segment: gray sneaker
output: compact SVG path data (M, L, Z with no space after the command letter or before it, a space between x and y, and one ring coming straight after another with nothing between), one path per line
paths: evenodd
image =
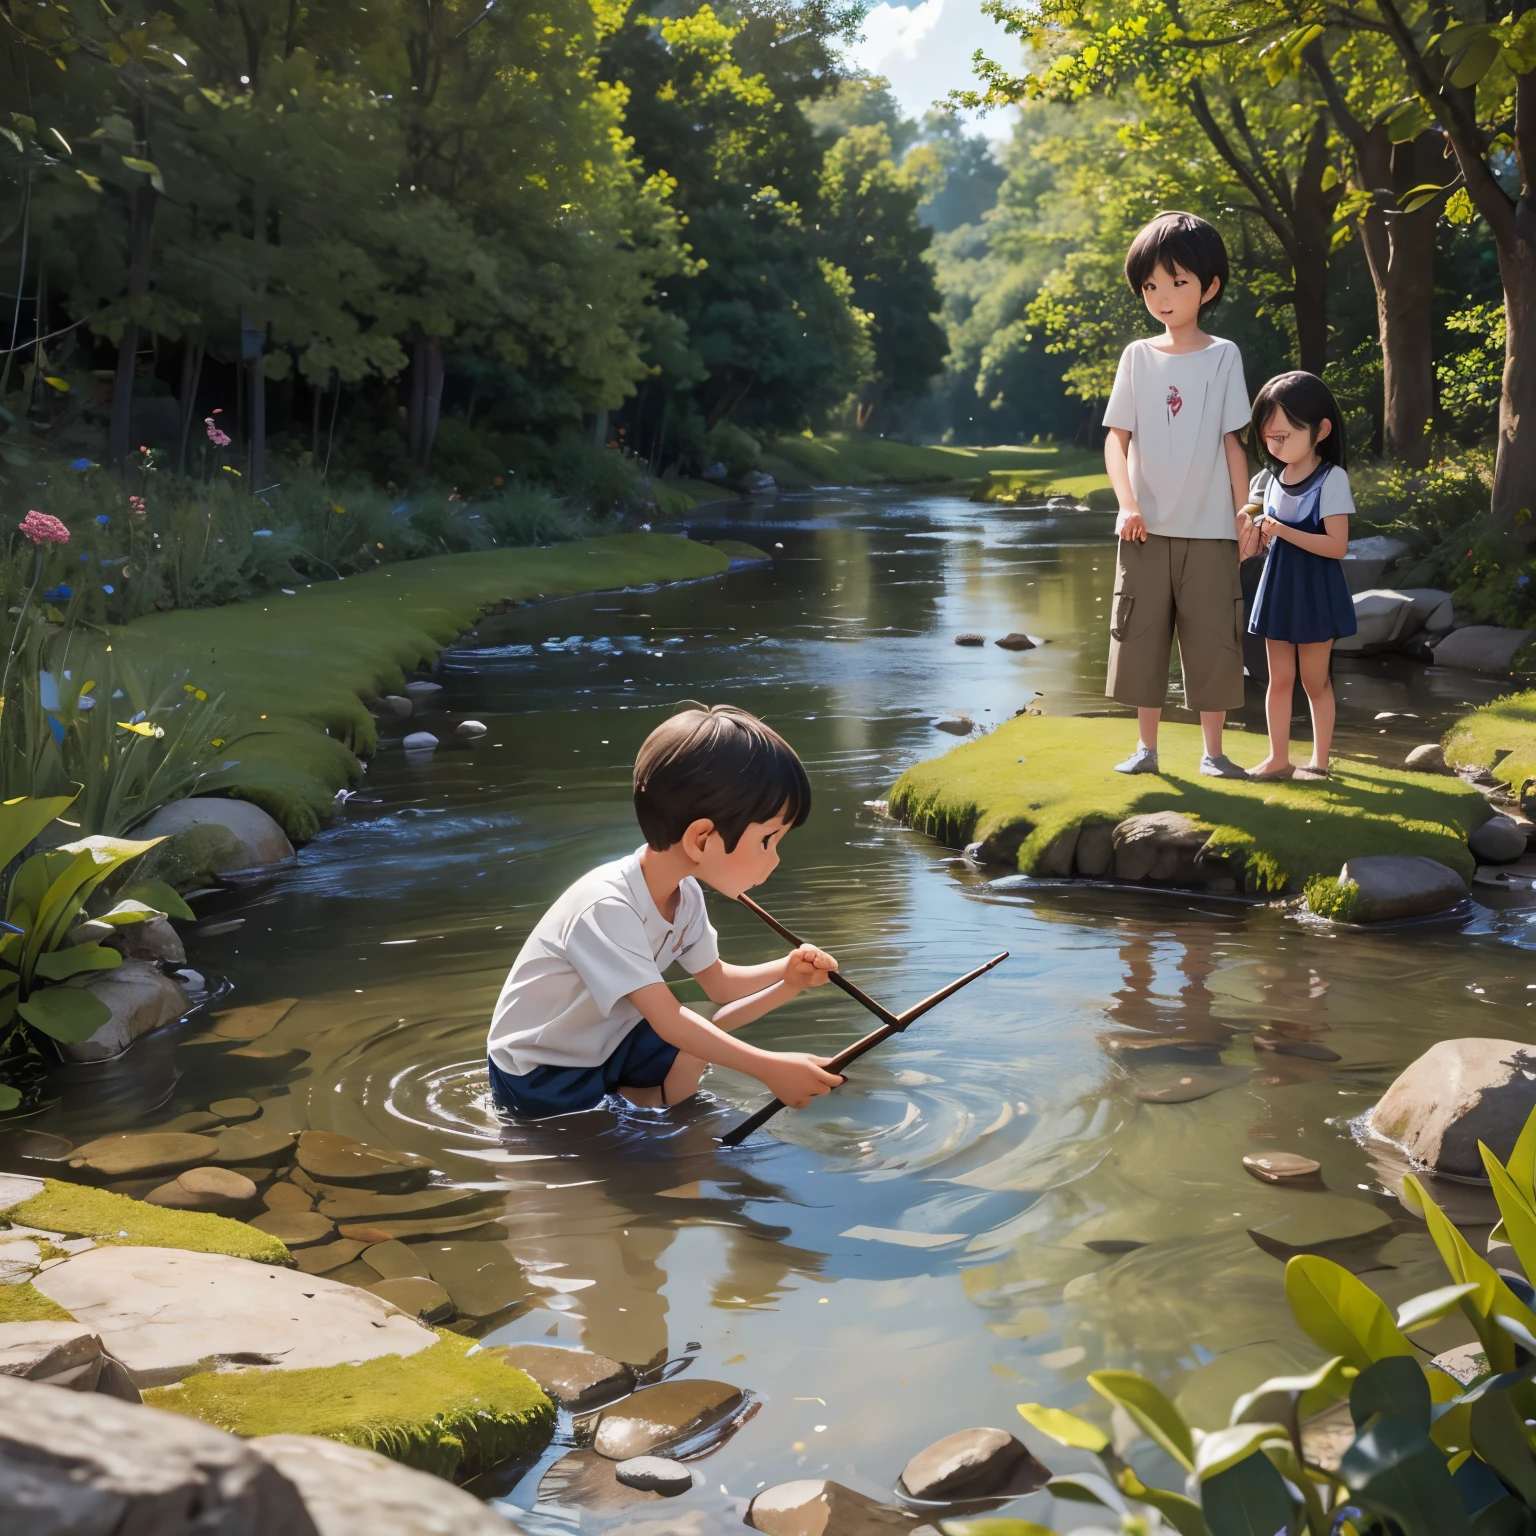
M1225 779L1248 779L1248 773L1224 754L1213 756L1209 754L1202 756L1199 771L1202 775Z
M1115 766L1115 771L1125 774L1159 773L1158 755L1156 749L1151 749L1139 744L1137 749L1133 755Z

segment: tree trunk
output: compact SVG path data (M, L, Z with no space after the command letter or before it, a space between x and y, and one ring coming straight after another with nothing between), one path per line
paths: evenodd
M263 356L266 337L265 315L243 312L241 317L242 337L242 353L248 375L249 429L248 493L254 495L264 487L265 470L266 396ZM268 235L267 200L264 190L258 188L253 190L252 206L253 240L258 247L265 247ZM264 279L259 279L257 285L257 303L265 299L266 285Z
M410 388L407 410L407 441L408 455L413 465L421 463L426 393L425 337L419 333L414 337L410 375Z
M119 345L108 437L108 462L119 472L131 448L131 414L139 335L138 323L131 321L125 325ZM149 290L156 192L148 174L136 173L139 177L132 201L126 297L131 301L143 297ZM149 159L146 124L141 108L135 154Z
M1529 519L1536 500L1536 245L1531 208L1521 197L1515 239L1498 242L1499 264L1505 292L1507 339L1499 417L1499 432L1491 510L1497 522L1510 529Z
M429 464L439 422L444 371L442 337L434 335L419 335L414 343L408 429L408 445L412 462L424 472Z
M1293 254L1293 300L1300 369L1321 376L1328 357L1328 319L1329 259L1334 207L1339 193L1324 193L1321 180L1329 164L1327 123L1320 116L1311 134L1295 186L1292 223L1295 243Z
M186 473L186 459L191 425L196 413L196 404L205 352L200 336L191 336L184 343L181 377L181 415L176 468L178 474Z

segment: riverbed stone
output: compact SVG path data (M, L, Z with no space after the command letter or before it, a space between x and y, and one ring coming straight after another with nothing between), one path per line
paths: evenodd
M1112 834L1114 875L1123 880L1204 884L1218 870L1200 865L1199 857L1213 830L1181 812L1161 811L1127 817L1115 826Z
M693 1486L693 1475L684 1464L667 1458L655 1456L640 1456L616 1464L613 1471L617 1481L628 1487L658 1493L666 1497L674 1497L690 1491Z
M622 1460L673 1447L702 1436L736 1412L745 1400L741 1389L722 1382L696 1378L675 1380L643 1389L603 1412L597 1423L594 1449L611 1460Z
M91 1329L77 1322L31 1321L0 1324L0 1375L42 1382L83 1392L93 1392L101 1372L102 1352L100 1340Z
M1442 744L1432 741L1413 748L1404 759L1404 766L1418 772L1441 774L1449 774L1453 772L1446 761Z
M406 752L419 753L427 753L435 750L439 744L439 738L430 732L420 731L409 734L404 738L403 745Z
M1439 861L1416 855L1379 855L1348 859L1339 871L1338 884L1355 883L1359 888L1348 920L1363 923L1399 920L1428 915L1453 908L1467 896L1467 885L1459 873Z
M386 695L372 701L368 706L371 713L378 719L384 721L405 719L410 717L414 709L413 701L405 695Z
M1355 593L1352 597L1357 633L1336 639L1333 649L1340 654L1355 654L1388 648L1406 632L1413 612L1413 601L1407 594L1391 589L1372 588Z
M290 1248L302 1247L332 1237L335 1232L334 1224L316 1212L291 1209L273 1211L265 1211L251 1218L248 1224L276 1238Z
M443 692L443 684L428 680L413 680L405 684L404 693L415 705L434 702L435 696Z
M268 1211L308 1211L314 1209L314 1198L289 1180L280 1178L274 1181L262 1194L262 1204Z
M1472 625L1451 632L1434 647L1433 656L1435 665L1497 675L1506 675L1510 672L1515 655L1531 638L1536 631L1484 625Z
M1040 1463L1016 1437L998 1428L973 1428L952 1433L922 1450L906 1464L898 1483L898 1492L922 1502L955 1502L999 1496L1022 1496L1043 1487L1051 1476L1050 1470Z
M293 1253L294 1264L299 1271L306 1274L323 1274L330 1273L354 1261L364 1249L365 1245L353 1240L339 1238L334 1241L301 1247Z
M260 1104L248 1097L232 1097L214 1101L208 1107L209 1112L220 1121L231 1124L260 1117L262 1110Z
M1416 1162L1434 1172L1460 1179L1486 1180L1486 1172L1477 1147L1481 1141L1503 1162L1507 1162L1519 1134L1536 1103L1536 1049L1508 1039L1466 1038L1437 1042L1399 1075L1371 1112L1368 1122L1373 1133L1403 1149Z
M125 959L115 969L93 973L80 987L96 996L110 1011L110 1016L87 1040L59 1045L60 1054L69 1062L107 1061L123 1054L135 1041L182 1016L191 1004L181 985L147 960Z
M196 1372L234 1364L296 1369L369 1360L390 1354L410 1356L436 1342L437 1335L370 1293L320 1277L219 1254L113 1245L94 1247L36 1275L33 1286L95 1332L142 1388L170 1383Z
M1385 571L1410 551L1411 547L1406 540L1388 535L1377 535L1351 541L1346 555L1341 563L1351 593L1360 593L1378 586Z
M400 1192L425 1186L432 1166L427 1160L412 1154L376 1148L341 1134L319 1130L306 1130L298 1137L297 1158L300 1167L318 1182L348 1185L362 1185Z
M320 1212L335 1221L347 1221L443 1214L477 1203L487 1203L487 1192L444 1186L435 1186L404 1194L387 1194L365 1188L342 1188L328 1193L319 1206Z
M616 1476L616 1464L589 1448L578 1448L563 1456L546 1471L538 1485L539 1504L554 1505L596 1514L611 1514L659 1502L664 1496L654 1491L632 1487L619 1482Z
M1248 1069L1234 1065L1194 1066L1169 1073L1166 1079L1141 1080L1136 1090L1136 1099L1149 1104L1178 1104L1194 1102L1247 1082L1252 1075Z
M121 1179L179 1173L187 1168L211 1162L218 1149L217 1140L205 1135L177 1132L127 1132L100 1137L76 1147L69 1165L106 1178Z
M1008 651L1019 652L1035 649L1037 644L1028 635L1021 632L1011 632L994 642L996 646Z
M425 1260L430 1276L447 1290L461 1316L485 1318L526 1299L530 1291L524 1272L505 1242L470 1240L465 1241L427 1242L414 1245Z
M1246 1171L1261 1181L1273 1184L1316 1181L1322 1166L1315 1160L1293 1153L1276 1152L1243 1156L1242 1163Z
M908 1512L881 1503L832 1480L806 1479L775 1485L755 1495L748 1507L744 1523L768 1536L885 1536L889 1533L905 1532L912 1536L934 1536L934 1527Z
M934 728L955 736L969 736L975 731L975 723L967 714L941 717L933 722Z
M1322 1192L1297 1191L1278 1217L1266 1221L1261 1227L1249 1229L1249 1236L1266 1252L1287 1258L1300 1253L1329 1253L1330 1248L1369 1241L1384 1242L1392 1233L1391 1217L1370 1202Z
M262 868L290 861L295 857L293 846L279 824L261 808L248 801L216 797L197 797L165 805L134 831L142 839L167 838L174 840L190 831L205 827L218 828L229 835L224 858L217 864L217 873L227 873Z
M295 1145L292 1133L275 1124L267 1124L257 1121L227 1128L218 1133L216 1161L224 1165L255 1164L273 1166L290 1160L294 1154Z
M280 998L265 1002L216 1012L213 1016L211 1033L222 1039L241 1042L250 1042L261 1038L270 1033L295 1005L296 998Z
M1073 875L1076 851L1080 836L1080 829L1072 826L1056 836L1046 848L1037 863L1036 876L1056 878L1067 878Z
M1523 827L1510 816L1494 815L1473 831L1468 838L1469 849L1480 863L1507 863L1524 856L1527 844L1527 835Z
M115 949L126 958L176 966L184 965L187 958L182 940L173 925L166 918L155 918L147 921L114 927L101 942L107 947Z
M452 1321L456 1310L448 1292L436 1282L428 1278L410 1277L395 1279L382 1279L367 1287L372 1293L385 1299L408 1315L417 1317L426 1324L437 1325Z
M396 1239L386 1238L362 1249L361 1259L382 1279L427 1278L429 1273L424 1256L419 1254L409 1246Z
M1080 830L1074 853L1076 872L1088 878L1103 878L1111 872L1114 859L1114 824L1107 822L1087 822Z
M559 1405L573 1412L583 1412L626 1396L634 1391L636 1380L633 1368L600 1354L536 1344L489 1345L487 1352L495 1353L509 1365L525 1372Z
M457 735L466 739L474 740L488 734L488 728L482 721L467 719L460 722L455 729Z
M236 1215L246 1210L257 1198L257 1187L252 1180L227 1168L204 1166L187 1169L174 1180L159 1186L144 1197L147 1203L169 1208L208 1212L221 1215Z

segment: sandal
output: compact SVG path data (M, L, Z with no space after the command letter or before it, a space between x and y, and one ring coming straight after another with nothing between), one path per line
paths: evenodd
M1323 781L1331 778L1331 773L1328 766L1317 767L1309 766L1303 766L1296 769L1293 776L1298 780L1313 781Z
M1281 768L1269 773L1260 773L1250 769L1248 775L1251 780L1262 781L1271 781L1288 780L1296 776L1298 772L1294 765L1288 764Z

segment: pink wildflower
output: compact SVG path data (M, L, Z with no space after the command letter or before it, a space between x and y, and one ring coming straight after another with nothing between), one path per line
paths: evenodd
M213 416L204 419L208 440L217 447L221 448L228 447L232 439L218 427Z
M70 534L66 526L56 517L31 509L18 525L19 530L37 545L46 542L64 544L69 542Z
M130 495L128 499L130 513L139 516L145 516L147 512L145 497Z

